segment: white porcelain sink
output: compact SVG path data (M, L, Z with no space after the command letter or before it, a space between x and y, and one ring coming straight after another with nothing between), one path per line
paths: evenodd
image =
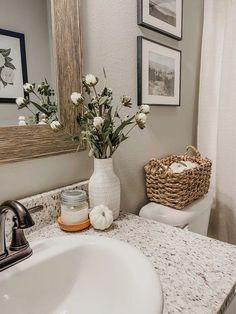
M127 314L155 314L162 313L162 293L159 279L155 271L145 256L137 249L123 242L103 237L87 236L67 236L31 243L34 253L32 257L0 273L0 314Z

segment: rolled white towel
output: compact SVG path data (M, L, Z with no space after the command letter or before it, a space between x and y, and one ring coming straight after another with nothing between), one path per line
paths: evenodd
M193 169L198 166L198 164L190 161L183 161L179 162L175 162L170 165L169 169L174 173L180 173L184 171L184 170Z

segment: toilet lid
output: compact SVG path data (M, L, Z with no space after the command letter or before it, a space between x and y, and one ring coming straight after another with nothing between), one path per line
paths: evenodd
M204 212L210 209L212 205L213 199L211 195L207 195L200 199L195 201L187 206L183 210L178 210L159 204L152 202L144 206L140 211L139 216L142 217L155 220L163 223L177 227L183 227L190 224L193 220Z

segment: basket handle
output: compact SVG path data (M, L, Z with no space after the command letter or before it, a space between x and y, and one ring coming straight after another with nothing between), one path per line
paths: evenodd
M201 155L197 148L191 145L189 145L186 147L186 151L184 155L189 155L189 152L190 150L194 152L196 156L197 157L201 157Z

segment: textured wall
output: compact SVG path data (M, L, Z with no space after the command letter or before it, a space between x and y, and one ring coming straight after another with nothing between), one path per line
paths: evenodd
M183 41L181 42L137 26L136 17L136 0L82 0L83 35L84 45L84 66L85 72L91 72L102 78L102 66L106 68L108 79L108 83L113 89L115 93L115 100L119 101L119 96L123 94L130 95L136 105L136 38L138 34L182 50L183 54L182 73L182 94L181 107L177 108L159 107L152 107L147 127L144 131L137 130L129 140L122 145L115 155L115 165L122 184L122 207L129 211L136 212L145 202L145 195L143 165L152 157L159 157L173 152L180 153L184 151L186 145L195 142L197 111L197 96L198 92L200 53L203 11L203 0L184 0L184 22Z
M115 92L115 100L119 100L119 95L128 94L133 98L134 105L136 101L136 36L142 34L147 37L174 47L179 48L183 51L182 86L182 96L181 107L177 108L159 107L153 107L146 130L142 131L137 130L129 140L120 147L115 156L115 166L122 183L122 208L132 212L138 212L139 208L145 203L145 195L143 165L151 158L156 156L160 157L172 152L181 153L187 144L195 142L199 69L203 6L203 0L184 0L184 26L183 41L179 42L151 31L138 27L136 23L136 0L81 0L82 6L84 53L84 72L91 72L102 77L102 66L106 68L109 84ZM83 179L89 178L92 170L92 161L87 158L86 152L65 155L0 166L0 201L9 198L19 198Z

